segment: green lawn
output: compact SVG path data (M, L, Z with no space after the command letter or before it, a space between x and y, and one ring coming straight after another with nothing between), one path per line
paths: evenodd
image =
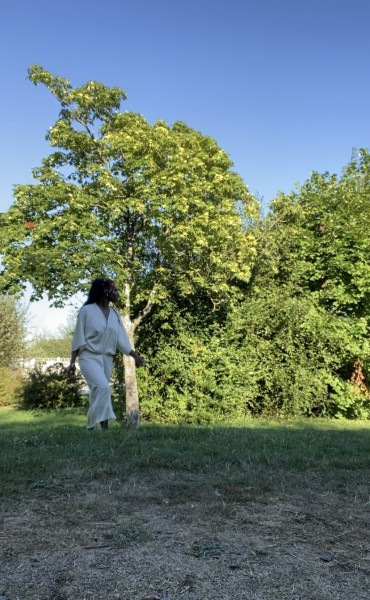
M0 453L1 493L5 495L13 490L31 486L39 487L76 478L80 481L96 478L107 478L127 476L137 472L150 476L157 471L168 470L175 473L190 472L201 473L219 485L228 483L262 489L273 489L283 480L292 486L302 484L302 477L317 478L328 487L336 486L360 485L369 474L370 460L370 422L315 420L292 420L281 422L262 420L249 420L214 426L183 426L143 424L139 431L130 431L118 422L106 432L88 432L85 428L85 414L77 410L27 412L3 407L0 411Z
M297 600L367 600L369 576L368 518L370 498L370 422L295 420L283 422L251 420L214 426L182 426L143 424L139 431L130 431L117 422L109 431L89 432L85 430L86 416L82 411L25 412L2 408L0 412L0 507L3 518L1 537L5 579L0 594L7 598L34 600L97 598L131 600L147 598L193 600L244 600Z

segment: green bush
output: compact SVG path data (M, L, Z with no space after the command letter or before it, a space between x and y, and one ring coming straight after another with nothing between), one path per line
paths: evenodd
M81 395L81 391L84 381L78 370L73 378L67 378L66 368L60 363L56 363L43 371L41 367L37 367L29 373L23 387L21 401L21 407L25 409L44 409L67 408L81 406L83 402Z
M336 418L355 419L370 419L370 397L367 390L355 385L351 382L341 380L333 377L330 383L330 394L328 400L328 406L325 414Z
M238 305L230 308L223 323L201 321L179 311L170 319L149 322L139 341L141 351L148 360L148 368L138 371L142 418L146 420L179 423L191 423L212 422L245 416L267 417L322 416L337 418L370 418L370 400L368 392L369 350L365 343L362 324L345 317L334 316L317 304L313 298L297 295L296 289L270 286L269 290L252 293ZM353 377L355 361L361 365L360 384Z
M207 326L188 315L180 316L178 313L173 321L161 324L153 323L159 327L153 335L155 328L152 323L151 332L147 330L140 341L140 348L148 360L148 368L138 371L138 383L141 401L141 411L143 419L160 422L185 423L197 423L218 422L234 417L240 417L249 413L246 407L254 392L253 387L248 385L245 380L245 373L241 366L243 362L240 356L234 358L233 349L226 347L225 331L217 322Z
M245 374L244 382L248 390L253 388L253 398L248 403L249 413L266 416L320 416L358 418L370 418L369 400L366 396L366 381L361 388L351 382L354 366L360 357L362 366L368 356L368 350L362 330L362 324L347 317L342 318L331 314L316 303L314 298L300 295L296 289L270 286L268 291L252 294L233 314L228 327L229 348L238 361L242 355L247 360L243 367Z
M22 391L23 382L22 373L19 369L16 370L5 367L0 367L0 406L7 406L17 404L19 401Z

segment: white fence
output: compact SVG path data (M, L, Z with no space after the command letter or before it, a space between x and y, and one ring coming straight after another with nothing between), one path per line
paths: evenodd
M43 372L49 367L57 363L62 363L64 367L68 366L70 362L70 358L56 357L58 358L51 358L39 359L37 358L21 359L18 361L18 365L21 370L26 373L32 370L37 367ZM76 364L77 369L79 364Z

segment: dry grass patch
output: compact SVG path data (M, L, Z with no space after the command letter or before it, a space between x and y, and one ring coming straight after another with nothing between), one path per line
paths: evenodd
M317 489L304 492L266 494L255 499L239 497L235 499L230 492L214 491L201 476L191 477L195 493L182 498L183 487L179 486L179 494L174 494L174 485L168 488L165 472L154 480L150 478L86 482L72 490L52 486L3 503L2 558L1 594L10 600L69 600L99 598L128 600L161 599L280 599L360 600L368 598L370 544L367 507L351 498Z
M36 471L27 474L19 466L18 484L7 470L9 486L1 489L0 597L10 600L277 600L368 600L370 576L369 501L369 449L367 436L344 433L341 445L335 436L337 452L324 431L322 438L314 433L299 447L297 432L271 430L271 440L267 431L246 433L214 431L197 434L194 430L144 430L136 437L117 429L91 441L81 429L67 429L64 436L47 428L37 432L44 454L39 454L40 447L30 442L30 431L17 430L13 465L24 446L30 460L37 459ZM80 438L79 454L70 450ZM342 446L347 442L347 465ZM307 440L312 444L305 452Z

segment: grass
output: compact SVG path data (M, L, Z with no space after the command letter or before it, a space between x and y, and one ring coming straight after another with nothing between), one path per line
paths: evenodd
M268 489L283 485L302 485L302 477L325 481L328 488L341 486L359 486L369 474L370 460L370 422L315 420L296 420L281 422L262 420L248 420L215 426L180 426L143 424L139 431L129 431L117 423L107 432L88 432L85 428L85 414L78 410L26 412L3 407L0 411L0 453L1 493L5 494L26 487L46 487L52 483L73 480L83 481L100 478L122 478L136 474L155 477L155 473L164 470L179 474L188 472L202 474L215 486L231 485L235 488Z
M0 501L2 520L0 560L5 567L5 582L0 584L0 596L30 600L66 600L103 597L107 600L142 600L146 598L194 600L277 600L344 600L368 598L369 554L368 524L370 464L370 422L295 420L286 421L248 420L213 426L175 426L144 423L139 431L129 431L118 422L106 432L87 432L85 413L77 410L25 412L7 408L0 408Z

